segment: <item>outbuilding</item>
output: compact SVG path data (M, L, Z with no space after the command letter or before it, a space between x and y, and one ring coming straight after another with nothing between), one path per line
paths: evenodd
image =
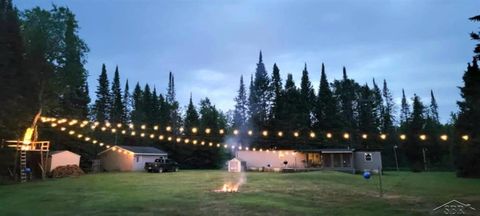
M153 162L157 159L167 159L168 155L166 152L157 148L148 146L133 146L117 145L103 151L98 154L100 158L102 168L106 171L142 171L144 168L146 162Z
M81 156L77 154L67 150L62 150L60 151L51 151L49 155L48 160L47 167L48 165L48 171L51 171L56 168L60 166L74 165L79 166Z

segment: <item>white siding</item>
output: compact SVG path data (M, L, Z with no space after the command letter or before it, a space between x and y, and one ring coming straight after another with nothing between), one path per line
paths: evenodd
M154 159L165 158L166 160L167 156L166 155L164 156L159 156L141 155L137 155L133 156L133 167L132 171L140 171L144 170L145 163L148 162L153 162L156 160Z
M272 151L268 152L264 151L260 152L261 151L237 151L237 158L242 161L246 162L247 169L256 168L268 167L268 164L270 164L270 168L281 168L285 167L284 165L284 161L287 161L288 163L286 167L289 168L305 168L305 165L303 161L305 161L305 155L291 150L284 151L278 151L274 152Z
M372 170L370 171L376 170L377 172L379 168L382 169L382 163L381 152L377 151L356 151L354 157L354 162L355 170L359 172L362 172L366 170ZM371 160L369 161L365 160L365 154L371 154Z
M100 155L102 167L107 171L132 171L133 159L134 156L130 154L125 154L114 151L109 150Z

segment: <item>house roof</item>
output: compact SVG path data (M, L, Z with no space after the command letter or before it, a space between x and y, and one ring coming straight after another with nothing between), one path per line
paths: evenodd
M59 150L55 151L49 151L49 156L50 156L61 153L65 152L69 152L76 155L79 155L75 153L67 150Z
M309 149L297 150L300 152L311 152L328 153L351 153L355 150L354 149L342 148L327 148L323 149Z
M120 148L128 151L138 155L167 155L167 152L164 151L154 147L146 146L131 146L121 145L117 145L110 148L99 153L99 155L104 153L110 150L114 147Z

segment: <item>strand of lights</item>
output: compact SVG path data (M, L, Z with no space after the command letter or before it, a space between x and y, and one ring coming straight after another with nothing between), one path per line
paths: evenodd
M90 125L91 130L95 130L99 127L101 131L106 132L108 128L113 128L109 130L112 133L116 133L117 131L111 123L107 122L102 126L99 122L93 122L85 120L80 122L79 120L73 119L46 117L41 117L41 122L46 123L51 123L51 127L55 127L66 123L70 126L74 126L76 125L82 128L88 125ZM127 128L131 130L130 135L135 137L138 133L132 129L135 128L134 124L130 123ZM375 137L364 133L360 135L360 139L366 140ZM448 141L449 139L448 135L443 134L439 136L441 141ZM308 138L312 139L318 137L315 132L312 131L308 134ZM349 140L352 136L348 133L343 133L341 137L346 140ZM459 136L462 140L466 141L470 140L470 136L466 134ZM199 134L200 130L196 127L192 127L190 131L194 134ZM231 131L233 135L238 136L242 134L237 128ZM330 139L334 137L332 132L325 132L325 138ZM263 130L260 134L264 137L269 137L270 135L269 131ZM421 140L424 141L428 139L427 135L421 134L417 137ZM387 140L387 134L379 134L378 138L382 140ZM208 128L205 128L204 132L207 136L212 133L212 129ZM276 134L277 137L285 137L285 133L282 131L278 131ZM300 132L294 131L292 134L294 138L300 138ZM400 134L398 138L403 141L408 139L405 134ZM170 126L166 126L164 130L171 133L174 129ZM226 135L225 129L219 129L218 134L222 135ZM143 123L140 127L141 130L146 130L149 128ZM154 131L158 131L161 126L156 125L152 126ZM249 136L253 136L254 132L251 130L247 130L246 133ZM115 125L117 128L121 128L125 127L119 123ZM127 134L127 130L122 130L120 134ZM144 133L139 133L141 137L145 137L147 135ZM179 128L179 131L185 131L185 128ZM149 137L153 139L151 135Z

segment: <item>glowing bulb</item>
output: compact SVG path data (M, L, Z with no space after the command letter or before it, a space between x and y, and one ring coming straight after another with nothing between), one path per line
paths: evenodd
M293 136L294 134L294 137L299 137L299 132L294 132Z
M140 136L143 137L145 136L145 133L141 133Z
M52 122L51 127L56 127L57 125L57 123L53 123Z
M362 138L365 139L369 138L368 137L368 135L366 134L362 134Z
M382 140L385 140L387 136L386 134L381 134L380 137Z
M61 131L65 131L67 129L65 127L61 127L60 129Z
M82 134L78 134L77 136L78 138L82 138L84 136Z
M144 130L146 129L146 125L141 125L141 129Z
M238 133L239 133L237 129L236 129L233 131L234 135L238 135Z
M172 141L172 137L168 137L168 139L167 137L168 141Z
M332 138L333 137L332 133L327 133L326 136L328 139Z
M426 135L422 134L418 137L423 141L426 140L427 136L426 138Z
M406 135L405 134L401 134L400 137L401 140L405 140L406 139Z
M224 134L224 129L220 129L219 132L219 134Z
M238 146L238 149L241 150L242 150L242 146Z
M90 139L90 137L85 137L85 141L89 141Z
M193 140L192 142L195 146L197 144L197 140Z
M205 141L201 141L201 145L204 145L205 143Z
M263 136L268 136L268 131L264 130L262 133Z
M106 127L111 127L111 123L107 122L106 121L106 125L105 123Z
M134 128L134 125L133 124L129 124L129 128L132 129Z
M244 149L248 151L249 149L249 147L247 147Z
M187 145L188 144L190 140L189 139L185 139L184 141Z
M215 145L218 147L220 147L220 144Z
M226 144L224 144L224 148L227 148L229 146Z
M181 138L176 138L176 142L181 142Z
M112 133L116 133L116 129L114 128L112 129L111 130Z
M181 126L179 129L180 132L183 132L184 130L183 126L182 128Z
M112 150L115 151L118 149L115 147L113 147Z
M69 132L70 136L71 135L75 134L75 131L71 130Z
M313 132L309 132L311 133L309 134L311 138L315 138L316 136L317 135Z
M156 136L154 134L150 134L149 138L150 137L152 139Z
M162 136L161 134L159 137L159 140L163 140L164 138L163 134Z
M199 130L195 127L191 129L192 133L197 133L198 131Z
M248 135L251 136L253 135L253 131L252 130L248 130Z
M119 122L117 125L118 128L121 128L122 126L121 122L120 124Z
M106 130L106 127L102 127L101 130L104 131Z
M166 129L166 131L171 131L172 130L171 126L167 126Z
M154 127L154 130L158 130L159 128L158 124L157 126L156 124Z
M343 133L345 134L343 135L344 139L349 139L350 137L351 136L347 133Z
M210 134L211 133L211 129L210 128L206 128L205 131L206 134Z
M122 130L121 132L122 134L126 134L126 130Z
M284 136L283 135L283 132L281 131L280 131L276 134L280 137Z
M468 141L469 140L469 136L467 135L463 135L462 138L464 141Z
M256 151L256 148L251 149L254 151Z
M445 135L442 135L440 136L441 140L446 141L448 140L448 136L444 134Z
M95 144L99 141L96 140L93 140L92 143Z
M136 134L135 130L134 132L133 130L131 133L131 136L135 136Z
M213 144L212 142L209 142L209 145L210 147L214 145Z

